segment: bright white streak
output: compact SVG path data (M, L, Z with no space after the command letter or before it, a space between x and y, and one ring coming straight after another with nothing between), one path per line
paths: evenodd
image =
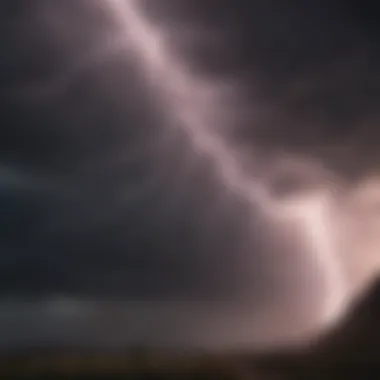
M169 104L180 124L188 133L195 152L212 159L217 165L220 179L224 185L237 196L248 201L256 210L259 206L262 213L275 222L284 224L296 222L298 228L302 228L312 246L308 253L314 255L311 259L324 277L324 301L316 324L322 329L331 325L341 316L345 309L347 288L340 263L334 245L329 212L331 196L326 192L314 193L301 199L296 198L291 202L276 201L270 195L264 184L246 176L241 169L242 166L237 154L222 135L221 131L214 133L212 127L216 122L221 127L223 121L217 115L219 111L224 115L223 99L231 95L226 87L217 83L208 83L190 74L186 68L169 49L161 31L145 18L135 0L109 0L104 2L105 12L111 12L113 20L125 37L126 41L137 54L148 80L151 80L153 85L159 87L165 102ZM216 114L210 116L210 110Z

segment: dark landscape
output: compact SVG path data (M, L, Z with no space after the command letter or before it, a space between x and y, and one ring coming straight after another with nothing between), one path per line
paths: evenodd
M27 379L51 379L55 378L76 379L94 379L98 378L119 379L150 379L154 380L177 379L218 379L222 380L275 379L380 379L380 332L378 328L378 322L380 315L380 287L376 286L367 299L359 305L341 328L330 336L315 343L308 349L304 349L299 352L282 352L265 355L254 355L247 353L239 353L228 355L210 355L178 353L149 352L137 348L129 351L117 350L104 352L100 350L71 348L32 348L3 353L0 368L1 373L0 378Z

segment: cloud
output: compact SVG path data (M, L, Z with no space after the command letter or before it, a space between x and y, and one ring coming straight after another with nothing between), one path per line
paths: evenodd
M313 98L322 91L322 99L354 96L341 86L354 70L357 79L362 67L352 64L338 81L319 86L319 77L330 78L323 63L332 61L330 42L352 41L339 22L334 33L325 24L325 13L287 9L273 28L269 26L270 7L243 2L248 15L240 13L226 20L231 4L220 2L221 8L201 15L196 7L185 12L187 1L168 3L160 16L147 9L149 2L110 0L90 2L77 0L63 3L37 1L32 13L18 14L5 37L4 47L10 51L1 78L10 75L1 93L0 110L6 121L0 141L2 165L0 172L0 291L4 298L0 303L0 341L6 346L37 343L180 345L215 348L245 346L256 348L302 340L335 325L353 299L351 285L365 273L359 282L366 285L376 274L353 271L346 239L355 232L366 193L353 191L346 177L325 162L331 156L322 154L330 137L343 130L330 127L338 121L328 102ZM282 180L292 185L285 193L276 192ZM216 66L228 53L232 59L218 71ZM258 38L248 33L250 26L264 30ZM291 43L285 52L284 38L301 44L298 51ZM304 21L317 16L319 26L314 28ZM301 77L295 75L308 51ZM357 253L363 252L361 243L353 261L364 263ZM257 13L263 17L255 24L250 21ZM346 133L359 133L351 124ZM368 254L372 259L376 240Z

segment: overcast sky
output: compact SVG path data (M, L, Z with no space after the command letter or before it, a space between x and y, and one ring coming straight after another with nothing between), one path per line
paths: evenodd
M376 165L378 77L375 47L376 34L363 29L350 10L319 0L295 7L280 1L208 1L38 0L13 2L0 7L1 24L0 109L2 124L0 132L0 346L5 347L29 344L143 344L222 348L253 347L296 340L332 325L345 309L353 287L361 290L380 265L372 256L377 239L365 255L361 243L353 254L348 248L349 231L358 230L352 205L360 198L352 189L359 175L367 175ZM363 240L362 235L354 236L354 242Z

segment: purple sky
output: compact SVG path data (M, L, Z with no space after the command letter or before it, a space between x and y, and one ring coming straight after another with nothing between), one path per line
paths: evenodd
M147 0L39 0L34 2L20 1L17 7L5 5L0 14L4 26L0 42L3 53L0 69L0 112L4 121L0 131L0 344L3 348L29 344L138 345L225 348L247 347L255 349L307 339L335 325L356 298L378 274L379 179L374 171L377 165L378 75L373 31L362 30L362 20L338 2L314 1L306 8L274 0L266 2L249 1Z

